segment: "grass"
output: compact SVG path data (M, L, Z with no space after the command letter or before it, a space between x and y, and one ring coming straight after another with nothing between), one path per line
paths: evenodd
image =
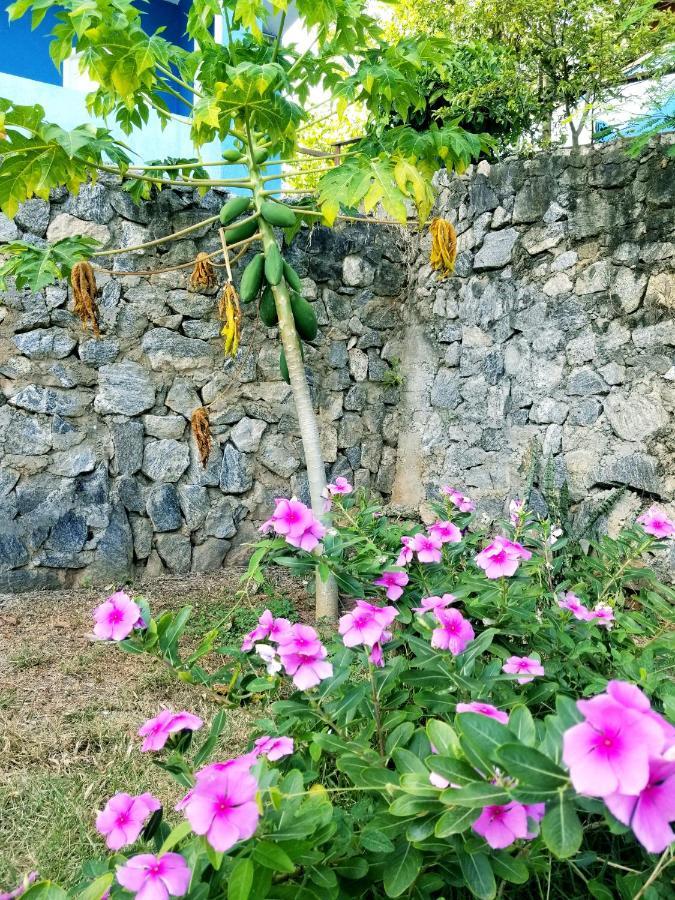
M121 790L134 794L147 789L150 763L139 759L137 753L127 753L127 742L119 740L94 753L84 752L80 763L64 773L32 771L18 772L0 781L0 884L10 886L31 870L48 873L49 877L65 886L76 881L82 861L101 854L102 844L92 826L94 814L111 795Z
M151 790L165 806L167 816L174 824L181 820L171 809L184 790L153 764L152 754L141 754L136 732L140 724L164 707L191 710L209 723L218 708L207 694L178 680L161 661L131 655L89 639L92 607L102 600L101 592L85 591L41 595L0 606L0 892L13 887L32 869L68 888L79 880L82 863L104 853L104 843L93 827L96 813L114 793L124 790L133 794ZM276 599L275 613L297 618L291 596L307 603L302 586L289 580L271 597L257 596L242 604L233 618L231 609L241 572L229 572L201 583L193 577L142 588L153 609L191 605L195 608L184 639L188 645L220 621L232 616L232 637L250 629L265 606ZM218 756L224 760L247 749L253 722L265 713L262 707L249 710L229 710Z

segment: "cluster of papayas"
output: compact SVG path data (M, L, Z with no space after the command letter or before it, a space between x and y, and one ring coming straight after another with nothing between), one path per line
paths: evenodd
M247 264L240 280L239 296L242 303L248 303L254 300L262 293L258 309L260 318L264 325L271 328L279 323L273 288L285 281L289 289L291 307L297 332L302 341L313 341L318 334L318 322L311 304L301 295L302 285L299 275L282 256L275 242L264 252L257 253ZM283 228L292 227L297 220L294 211L281 202L264 201L255 215L251 215L251 198L238 196L227 201L220 210L219 218L222 225L227 226L226 233L228 245L233 244L252 236L258 228L258 215L271 226ZM280 370L285 382L290 383L289 375L283 347L280 354ZM233 150L223 154L228 161L235 162L241 158L239 151ZM248 212L250 220L237 224L235 220ZM263 162L267 157L266 151L261 151L256 162Z

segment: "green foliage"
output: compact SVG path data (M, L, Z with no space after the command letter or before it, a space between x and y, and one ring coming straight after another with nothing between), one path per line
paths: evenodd
M0 172L0 208L9 218L14 216L21 202L35 196L46 200L52 188L64 186L74 193L93 171L106 160L113 162L123 171L128 167L129 159L121 144L112 137L107 129L86 125L67 131L44 120L44 109L40 106L21 106L0 97L0 128L5 134Z
M130 194L136 203L150 198L153 190L161 189L163 180L172 181L179 178L199 179L203 180L208 179L208 173L196 158L186 158L168 157L163 160L151 160L148 164L151 168L151 175L153 179L158 179L159 184L154 184L150 181L140 178L131 177L123 182L123 189ZM204 194L208 188L204 186L199 188L200 193Z
M628 70L640 61L640 77L656 77L669 70L664 54L672 41L675 27L671 11L655 0L636 3L631 0L598 3L593 0L573 0L563 3L552 0L513 0L508 6L493 0L459 0L451 5L428 0L402 0L391 30L395 34L404 34L412 28L433 35L443 34L449 44L444 73L425 72L430 98L427 115L448 115L455 108L463 126L473 129L479 123L493 134L511 142L526 132L530 123L540 126L542 139L549 140L552 111L559 109L569 118L582 98L586 106L579 119L568 121L574 142L593 104L605 103L626 82Z
M33 292L38 292L46 286L69 276L71 270L76 263L89 257L94 249L99 246L97 241L92 238L84 236L67 237L43 248L23 241L15 241L3 246L3 254L8 254L9 258L0 266L0 289L6 290L6 277L11 276L15 278L16 285L19 289L27 287Z
M550 545L550 523L524 511L515 524L500 524L500 532L526 545L532 554L509 579L488 580L473 560L485 536L468 530L470 517L443 500L434 505L440 520L452 520L464 531L461 542L444 544L440 563L408 562L404 595L396 601L396 621L385 641L383 666L373 667L367 646L347 647L332 628L321 631L333 670L311 689L293 690L286 675L264 668L260 655L239 650L240 636L274 645L278 639L255 630L274 617L296 618L290 601L272 594L265 608L237 607L233 616L184 650L181 645L192 612L189 607L154 618L144 598L134 598L145 623L120 644L127 651L159 656L183 681L211 689L221 704L269 702L249 739L251 744L260 734L291 738L294 744L270 760L264 750L240 759L229 783L238 787L249 769L257 784L258 823L254 835L220 851L169 807L149 820L138 842L83 866L82 880L69 895L45 880L26 892L37 900L99 900L105 890L123 900L114 872L135 853L179 853L192 872L189 896L203 900L297 900L406 897L420 900L538 896L545 883L552 898L633 897L670 864L667 852L657 864L637 844L630 828L615 821L600 799L577 794L563 758L564 733L583 719L575 699L603 692L610 677L637 683L650 700L654 713L672 708L675 694L667 673L673 640L667 636L675 594L639 564L642 556L660 544L640 529L627 527L617 540L602 539L587 558L569 557L564 538ZM335 531L324 538L324 563L351 595L377 603L383 599L372 577L392 567L403 537L417 532L419 524L388 518L364 495L333 496ZM216 774L197 775L206 764L228 756L222 709L202 731L173 733L154 762L186 792ZM475 626L475 637L457 654L433 648L433 631L439 624L430 613L415 613L422 597L439 596L452 590L456 606ZM264 565L276 563L304 576L315 569L312 554L290 547L283 538L264 539L255 551L243 584L264 584ZM477 820L503 806L522 809L528 832L496 850L482 835ZM615 622L611 632L589 621L574 620L555 600L571 587L590 605L611 600ZM505 658L526 652L543 660L544 674L526 684L501 673ZM498 708L501 718L458 707L474 700ZM221 633L229 635L232 644L222 646Z

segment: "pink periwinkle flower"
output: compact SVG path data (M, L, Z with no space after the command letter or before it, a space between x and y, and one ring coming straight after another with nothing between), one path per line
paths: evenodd
M177 713L164 709L155 717L146 721L137 732L139 736L145 738L141 747L141 752L153 751L162 749L171 735L184 730L197 730L203 726L203 720L197 716L185 711Z
M652 709L649 699L637 686L630 683L617 680L612 680L607 683L606 692L616 702L643 714L658 725L662 731L664 738L666 751L675 746L675 728L658 713Z
M592 616L590 611L575 594L571 592L567 592L562 599L558 600L558 606L562 609L570 611L575 618L582 621L588 621Z
M432 631L431 646L435 648L449 650L453 656L463 652L470 641L474 639L475 633L469 621L456 609L445 609L440 607L435 610L435 614L440 626Z
M649 510L641 515L637 520L642 526L644 531L648 534L661 539L675 536L675 523L671 520L654 505Z
M327 652L314 629L310 626L295 623L279 642L279 656L287 674L292 676L294 684L301 690L306 690L317 685L323 680L332 676L333 672L332 664L326 660Z
M528 819L528 832L525 837L530 840L536 837L538 833L538 829L529 829L529 820L532 820L537 827L545 815L545 803L536 803L534 804L525 804L524 806Z
M383 645L390 641L392 637L392 633L389 631L383 631L380 640L373 645L370 651L368 658L369 662L377 667L383 668L385 664L383 652Z
M327 491L329 495L347 495L353 492L353 487L346 478L342 476L338 476L333 483L329 483L327 486Z
M523 499L513 498L509 504L509 516L510 520L513 525L518 525L525 511L525 504Z
M285 537L289 535L301 535L311 523L313 516L312 511L302 502L294 498L289 500L284 498L278 498L274 501L276 505L273 515L260 528L261 532L266 533L273 530L277 534Z
M573 786L579 793L591 796L604 797L614 794L636 795L645 789L649 781L649 758L660 756L666 741L665 733L659 721L648 715L648 711L627 704L620 683L614 682L614 694L604 693L587 700L579 700L576 705L584 717L584 721L568 729L563 736L563 760L569 769ZM629 702L634 702L632 695Z
M429 531L430 536L439 540L442 544L447 543L459 543L462 538L461 531L454 523L447 521L438 521L430 526Z
M457 509L462 512L472 512L476 510L476 505L473 501L466 497L457 490L449 485L446 485L441 488L441 492L446 495Z
M484 807L478 818L472 825L472 829L486 841L492 849L502 849L509 846L517 840L526 838L528 834L527 813L523 805L514 801L504 805L491 805Z
M338 632L342 635L344 646L351 647L362 645L372 648L376 643L381 643L383 634L388 627L399 614L395 608L390 606L379 607L362 600L357 600L355 607L348 613L342 616L339 621Z
M128 637L135 627L143 621L139 608L125 592L119 591L109 596L107 600L96 608L93 612L95 623L93 631L100 640L121 641Z
M298 548L310 553L315 549L326 534L327 529L321 522L313 518L310 524L300 535L288 535L286 538L287 543Z
M589 621L596 621L600 626L610 630L612 629L614 622L614 615L612 607L609 604L597 604L593 610L589 611L588 618Z
M241 646L242 652L247 652L251 650L255 644L268 638L274 642L278 642L283 634L289 631L291 624L286 618L275 618L270 610L266 609L260 617L257 626L245 636Z
M235 766L213 773L211 777L199 779L190 792L184 806L185 815L196 834L205 835L207 840L216 851L225 852L240 841L250 838L255 832L259 818L258 806L256 802L257 784L256 780L243 766Z
M434 596L424 597L420 599L420 606L411 608L413 611L422 614L435 611L437 609L446 607L458 601L457 598L453 595L448 593L441 596Z
M403 567L412 561L413 557L413 549L412 547L413 537L409 536L402 536L401 539L402 548L399 553L395 565L399 567Z
M386 588L386 595L387 599L394 601L400 598L403 593L403 588L408 584L409 578L408 574L404 572L390 571L384 571L380 577L374 580L373 584Z
M254 744L254 752L265 757L273 762L293 753L294 747L294 742L292 738L284 736L276 737L265 736L256 740Z
M604 802L612 814L625 825L630 825L638 841L651 853L661 853L675 841L675 833L670 825L675 819L675 762L652 758L649 762L649 772L647 784L636 796L616 792L604 797Z
M532 556L531 552L517 542L511 541L498 535L493 538L492 542L476 555L475 560L476 564L484 570L487 578L492 579L503 577L509 577L515 574L521 560L529 560Z
M160 809L161 804L154 796L149 793L133 796L126 793L118 793L109 800L102 811L96 816L96 828L98 832L106 837L106 844L108 848L115 851L134 843L139 836L147 820L154 811Z
M212 763L203 767L195 773L195 781L198 783L211 780L226 772L232 773L239 771L249 775L251 767L258 761L258 753L254 751L249 752L225 761Z
M544 675L545 671L540 661L530 657L526 657L510 656L502 667L502 671L508 674L520 675L517 679L519 684L525 684L534 680L535 677Z
M500 710L491 704L478 701L473 701L468 703L458 703L456 706L456 713L472 712L492 718L501 723L507 726L509 719L509 714Z
M419 563L440 563L442 559L441 549L442 545L440 538L427 534L419 533L414 536L410 546L416 552Z
M116 878L120 885L143 900L168 900L169 896L180 897L187 893L191 878L191 872L181 854L169 852L159 857L149 854L140 854L131 858L122 866L116 869Z
M33 871L26 875L18 886L9 892L0 892L0 900L15 900L19 897L38 879L39 875L38 871Z

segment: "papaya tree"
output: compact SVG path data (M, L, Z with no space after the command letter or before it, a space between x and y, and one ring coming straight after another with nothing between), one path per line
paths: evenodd
M280 255L279 228L291 236L302 222L332 225L345 213L384 211L388 221L405 222L413 205L423 223L433 207L432 175L441 167L462 170L489 145L487 137L472 135L451 123L420 132L406 124L411 114L425 107L417 76L421 69L443 68L444 41L434 37L408 37L387 44L377 21L366 10L368 0L295 0L295 11L310 38L304 51L283 40L287 0L194 0L187 18L187 31L197 49L189 51L143 29L141 11L129 0L17 0L8 7L10 21L30 14L34 28L50 9L56 23L51 33L50 54L57 68L75 52L82 70L98 87L86 97L89 113L127 134L144 126L153 110L165 125L188 127L197 153L214 142L226 147L221 160L166 160L145 164L131 161L127 147L106 128L87 123L69 131L48 120L41 106L23 106L11 99L0 100L0 209L11 218L25 199L49 196L50 189L65 185L72 192L101 171L116 173L135 199L173 184L190 185L204 191L213 185L231 189L237 195L224 204L219 216L225 259L234 248L258 250L244 270L238 289L242 302L260 301L260 315L268 324L278 324L282 348L281 367L291 386L301 432L313 512L322 519L326 482L317 421L305 374L301 342L317 335L313 308L300 296L301 280ZM318 116L310 99L318 96L346 110L353 103L368 111L364 135L335 166L329 153L315 159L314 173L320 175L315 196L291 204L277 186L279 162L284 162L286 183L291 183L301 159L302 130ZM18 241L2 248L9 256L0 273L36 290L103 256L129 252L130 248L100 249L87 237L73 237L42 248ZM317 578L317 617L335 618L338 609L335 584ZM230 284L227 350L236 353L240 318L236 293ZM221 43L214 39L214 17L222 17L226 39ZM169 111L168 97L181 105L183 116ZM189 228L151 243L163 243L189 233ZM230 178L210 177L215 168L233 172ZM401 124L391 128L394 113Z

